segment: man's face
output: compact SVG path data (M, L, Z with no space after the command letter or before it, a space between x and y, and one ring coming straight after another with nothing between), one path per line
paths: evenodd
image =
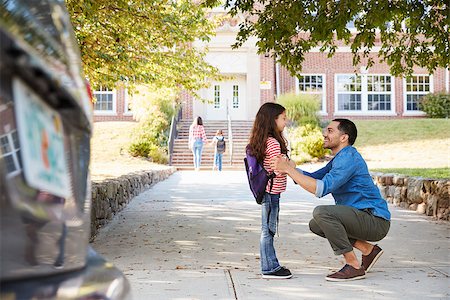
M329 125L325 129L323 133L324 139L324 148L333 150L334 148L338 148L341 144L341 143L345 142L344 136L347 136L338 130L340 129L338 129L339 122L333 121L329 123Z

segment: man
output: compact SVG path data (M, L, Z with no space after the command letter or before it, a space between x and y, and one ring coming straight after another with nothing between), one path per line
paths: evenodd
M313 212L313 218L309 224L311 231L322 237L327 238L335 254L344 256L346 264L341 270L326 277L328 281L347 281L365 278L365 272L369 272L383 252L379 246L373 245L367 241L378 241L384 238L389 231L390 223L390 214L386 202L373 182L364 159L353 146L357 136L357 130L355 124L347 119L334 119L327 127L324 132L324 147L332 151L334 158L323 168L313 173L309 173L295 168L295 164L282 157L272 158L271 167L276 170L287 173L295 182L318 197L322 197L330 193L334 196L336 205L327 205L317 206ZM362 253L362 264L361 266L352 248L359 249Z

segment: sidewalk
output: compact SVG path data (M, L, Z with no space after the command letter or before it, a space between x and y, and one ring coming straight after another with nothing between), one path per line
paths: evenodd
M260 209L249 192L244 171L211 172L207 171L182 171L175 174L137 197L101 231L92 246L125 273L130 281L134 299L346 299L450 299L450 223L433 222L430 218L414 212L391 207L392 219L391 229L387 237L378 244L386 251L365 279L343 283L328 282L323 278L332 271L340 269L343 265L342 257L334 255L327 241L311 233L308 227L313 208L317 205L334 203L330 196L319 200L288 180L288 190L282 195L280 216L279 237L275 240L278 260L293 272L294 278L287 280L265 280L260 278L259 257Z

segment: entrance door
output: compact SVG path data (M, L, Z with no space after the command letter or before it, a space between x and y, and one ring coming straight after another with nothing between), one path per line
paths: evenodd
M208 91L208 99L212 102L207 104L207 120L227 120L227 110L233 120L240 120L245 119L246 93L245 94L246 81L245 76L241 75L240 76L236 75L235 78L229 81L215 82L214 81Z

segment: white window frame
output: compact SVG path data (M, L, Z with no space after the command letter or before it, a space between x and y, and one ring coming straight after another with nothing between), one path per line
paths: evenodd
M334 115L337 116L361 115L366 116L396 116L395 93L395 77L385 73L369 73L365 74L357 73L336 73L334 77L334 102L335 108ZM391 109L379 111L380 110L368 110L368 97L369 93L368 88L368 76L383 76L391 78L391 89L390 93L380 92L380 94L391 95ZM343 92L338 92L338 76L361 76L361 91L356 92L352 91L346 92L352 94L361 94L361 110L339 110L338 95ZM374 92L370 92L371 94Z
M0 157L4 157L7 155L11 155L15 166L15 170L7 174L7 177L11 177L16 175L20 173L22 169L21 166L19 158L20 145L19 144L19 148L15 148L14 140L13 139L12 135L15 131L17 135L18 134L16 130L13 130L9 132L0 136L0 138L6 137L8 139L8 143L11 151L7 153L4 153L0 151Z
M321 105L322 109L319 112L320 115L325 115L327 114L326 103L327 105L326 98L326 76L325 74L317 73L302 73L295 77L295 80L296 94L307 94L318 95L322 94L321 101ZM322 92L306 92L300 91L299 86L300 82L298 76L322 76Z
M106 90L97 90L93 92L93 94L94 98L97 94L112 94L112 110L96 110L95 107L95 103L94 106L94 115L101 116L116 116L117 114L117 90L115 89L110 90L104 89Z
M126 116L131 116L133 115L133 111L132 110L128 110L128 105L130 101L130 99L132 99L133 98L129 96L128 91L127 89L124 89L124 111L123 115Z
M213 102L213 108L216 109L220 109L221 105L221 85L216 84L216 85L213 86L213 93L214 97Z
M232 108L234 109L238 109L240 107L240 103L239 86L240 85L234 84L232 86ZM235 94L236 91L236 96Z
M422 116L426 115L426 113L420 110L410 111L412 110L407 110L407 95L425 95L431 93L433 93L434 89L434 80L433 75L427 74L412 74L411 77L418 76L428 76L429 78L429 82L430 88L428 92L407 92L406 86L407 86L406 78L404 76L403 81L403 108L404 106L403 112L403 116Z

